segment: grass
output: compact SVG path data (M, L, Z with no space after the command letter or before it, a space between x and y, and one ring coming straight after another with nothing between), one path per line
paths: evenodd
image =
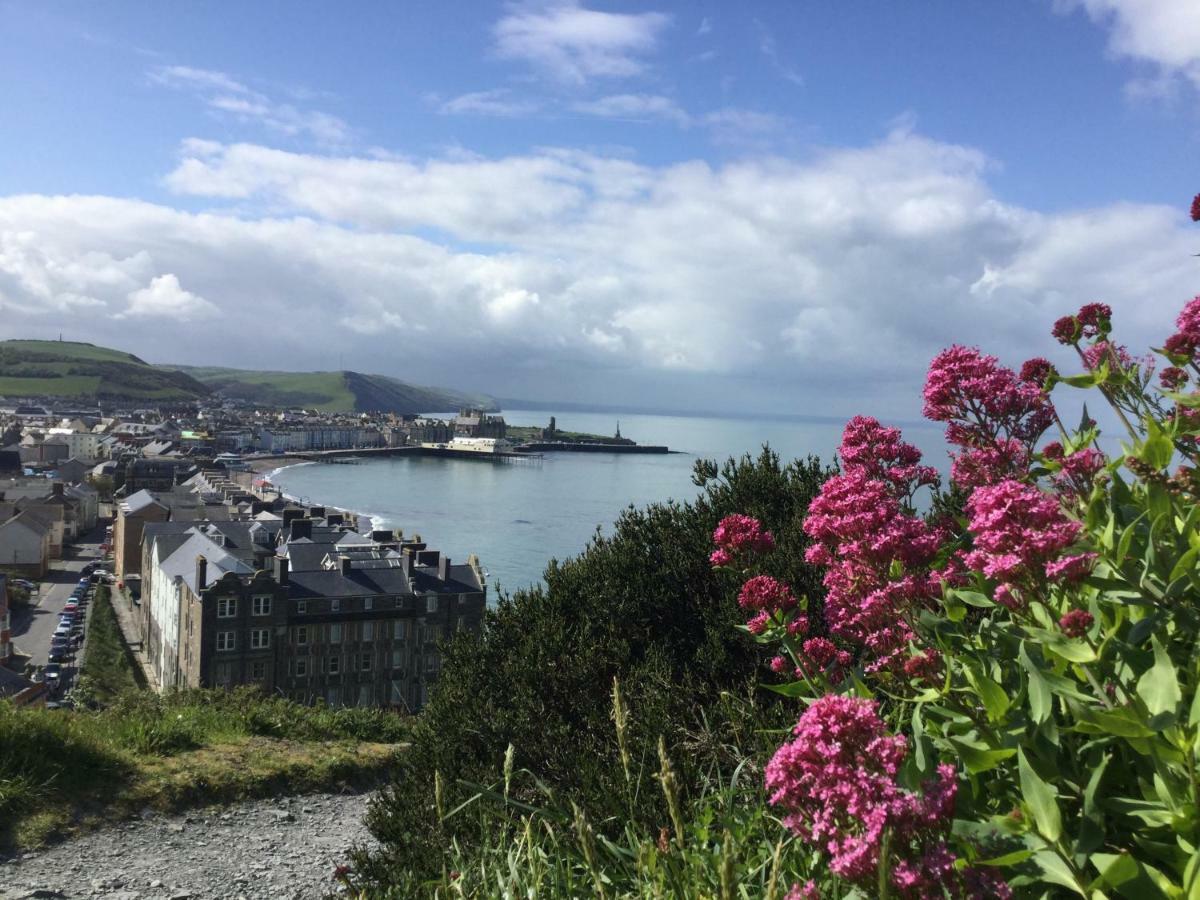
M144 692L124 693L105 709L73 711L17 708L0 701L0 846L22 849L149 808L164 811L263 796L369 786L382 781L408 733L408 722L398 714L376 709L309 707L245 689L236 691L188 691L162 696Z
M26 397L103 397L154 400L194 399L208 393L203 385L180 373L156 369L132 354L86 343L24 340L0 341L0 395Z
M126 691L144 689L146 685L140 670L122 639L108 586L102 585L96 589L88 632L86 652L76 691L79 697L91 703L107 704Z

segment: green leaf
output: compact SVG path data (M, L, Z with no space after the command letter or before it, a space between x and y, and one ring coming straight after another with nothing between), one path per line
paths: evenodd
M1127 738L1144 738L1153 736L1154 732L1135 712L1127 707L1122 707L1112 710L1105 710L1083 707L1073 707L1079 721L1075 730L1085 733L1104 734Z
M1162 430L1153 417L1147 417L1145 420L1148 431L1148 437L1142 446L1138 455L1143 461L1157 469L1163 469L1169 465L1174 454L1174 446L1171 440Z
M1048 719L1053 709L1053 695L1049 685L1038 668L1027 654L1025 643L1021 642L1018 657L1020 663L1027 673L1027 693L1031 716L1036 724L1040 724Z
M1174 566L1167 581L1173 581L1186 575L1190 576L1194 575L1197 568L1197 559L1200 558L1200 546L1195 546L1184 552Z
M1037 774L1030 764L1023 750L1018 750L1019 773L1023 798L1033 814L1039 834L1045 839L1053 844L1062 834L1062 823L1054 789Z
M1041 869L1041 880L1068 888L1082 896L1087 896L1080 887L1074 874L1062 859L1055 852L1044 850L1033 855L1032 860Z
M1137 683L1137 693L1146 705L1152 716L1157 716L1167 713L1174 713L1182 699L1174 665L1156 635L1151 640L1155 659L1153 666L1140 677Z
M977 747L951 737L949 741L966 767L969 773L976 774L993 769L1002 762L1012 757L1017 751L1013 749L989 749Z
M961 589L954 589L950 591L957 599L968 605L979 608L991 608L996 605L994 601L983 593Z
M972 666L966 666L964 671L979 697L992 721L1000 721L1011 704L1011 700L1001 685Z
M1082 663L1094 662L1097 658L1095 650L1087 643L1081 639L1071 639L1061 636L1054 636L1054 638L1046 641L1043 646L1051 653L1069 662Z
M763 684L762 687L776 693L789 698L806 697L810 689L808 685L802 681L795 681L782 684Z

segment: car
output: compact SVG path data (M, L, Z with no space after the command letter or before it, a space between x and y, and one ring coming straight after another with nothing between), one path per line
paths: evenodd
M37 583L24 579L14 579L13 584L28 591L36 590L38 586Z
M43 679L48 682L53 681L58 681L61 677L61 665L55 663L51 663L43 668Z
M73 601L68 601L68 603L64 605L63 612L75 612L79 607L78 603Z
M58 663L65 661L69 654L68 647L58 646L56 647L51 647L47 658L53 663L57 662Z

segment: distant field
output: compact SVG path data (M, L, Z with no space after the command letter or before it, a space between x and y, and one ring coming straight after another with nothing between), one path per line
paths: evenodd
M79 342L13 340L0 342L0 396L25 397L93 398L174 401L199 398L211 392L199 382L181 373L157 369L132 354Z

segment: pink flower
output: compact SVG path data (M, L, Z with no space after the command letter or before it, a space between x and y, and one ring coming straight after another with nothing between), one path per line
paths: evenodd
M733 559L730 553L726 550L722 548L718 548L712 552L709 558L710 564L714 567L721 567L730 565Z
M774 548L775 544L773 535L762 527L761 523L755 518L739 514L731 514L722 519L713 533L713 541L719 549L723 549L732 555L768 552Z
M783 656L775 656L770 660L769 667L771 671L777 674L781 674L787 670L789 665L788 661Z
M1188 380L1188 373L1181 368L1174 366L1163 368L1159 375L1159 381L1162 388L1171 391L1177 391L1186 384Z
M747 580L739 593L738 602L744 610L764 611L769 614L790 609L796 605L796 601L789 587L768 575L760 575Z
M1064 449L1061 443L1055 442L1046 444L1042 451L1042 456L1048 460L1061 460L1064 456Z
M1192 361L1200 347L1200 333L1189 333L1179 332L1172 335L1165 341L1163 349L1172 361L1185 363Z
M1076 318L1082 327L1082 334L1084 338L1093 338L1107 332L1111 324L1112 310L1107 304L1099 303L1090 303L1084 305L1079 311Z
M941 657L938 651L930 649L917 654L909 658L904 665L904 674L911 679L932 680L937 676L941 668Z
M765 778L769 802L782 810L784 825L806 843L823 848L829 855L830 872L861 887L871 886L878 873L884 832L889 833L889 862L900 897L940 896L944 887L954 896L961 896L953 855L945 847L944 837L952 823L957 789L954 767L940 764L935 778L926 783L919 794L899 785L897 776L909 750L905 738L888 733L878 715L876 701L829 694L811 703L793 730L794 740L780 747L766 768Z
M1110 371L1125 371L1130 369L1137 363L1123 346L1112 344L1107 341L1101 340L1083 350L1083 360L1086 367L1093 371L1099 368L1102 362L1107 362Z
M746 626L749 632L754 635L760 635L764 633L770 621L770 615L765 612L760 612L747 621Z
M964 557L968 565L999 581L1010 581L1033 578L1077 539L1082 526L1064 515L1057 501L1036 488L1008 479L996 486L977 488L966 503L970 518L969 527L974 539L974 549Z
M1052 581L1064 581L1068 583L1077 583L1090 574L1097 554L1089 552L1065 557L1046 563L1045 570L1047 578Z
M1095 620L1091 613L1081 609L1073 609L1062 616L1059 621L1059 628L1067 636L1073 638L1083 638Z
M1033 358L1028 360L1022 365L1019 375L1020 381L1033 383L1043 388L1047 380L1051 375L1056 375L1057 371L1051 362L1043 358Z
M802 886L797 883L792 885L784 900L821 900L819 888L814 881L809 880Z
M1062 344L1070 346L1077 342L1081 332L1079 323L1075 316L1064 316L1055 321L1050 334Z
M803 645L803 651L817 666L823 668L835 659L837 655L837 648L830 640L821 637L807 639Z
M1200 221L1200 194L1197 194L1192 201L1190 214L1192 221Z
M1103 469L1107 462L1102 453L1092 448L1083 448L1062 459L1060 471L1055 475L1055 481L1061 488L1081 493L1089 489L1096 475Z
M994 598L996 602L1008 609L1015 612L1024 609L1025 603L1015 591L1012 585L1005 583L999 585L995 591Z
M1013 439L997 440L993 446L985 448L971 448L953 456L951 468L951 480L962 489L967 490L995 483L1009 476L1027 471L1031 459L1025 445Z
M1179 332L1200 337L1200 295L1187 303L1177 318L1176 323Z

